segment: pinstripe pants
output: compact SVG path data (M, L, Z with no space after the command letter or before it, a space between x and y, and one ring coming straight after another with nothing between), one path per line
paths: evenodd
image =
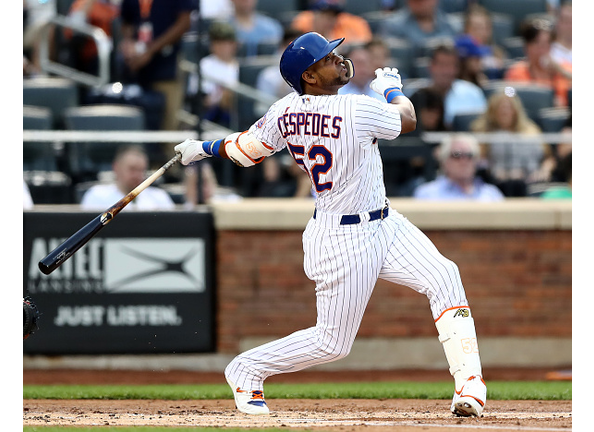
M383 220L367 221L351 225L340 225L339 216L317 212L316 218L310 220L303 234L304 268L307 276L316 283L317 322L314 327L295 332L288 336L252 349L237 356L226 368L225 375L241 388L251 390L263 390L263 382L267 377L281 373L295 372L313 366L337 360L348 355L356 336L366 307L378 278L409 287L427 296L434 320L446 309L457 306L468 305L457 265L442 255L425 234L396 211L390 209L390 215Z

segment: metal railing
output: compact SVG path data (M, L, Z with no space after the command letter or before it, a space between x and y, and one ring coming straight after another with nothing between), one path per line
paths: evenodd
M112 41L101 28L74 20L66 16L56 15L49 20L40 30L40 63L41 69L45 72L55 74L72 80L78 83L93 87L98 87L107 84L110 79L110 58L113 47ZM50 30L56 27L67 29L83 34L93 39L97 47L99 71L97 75L90 74L52 60L50 58Z

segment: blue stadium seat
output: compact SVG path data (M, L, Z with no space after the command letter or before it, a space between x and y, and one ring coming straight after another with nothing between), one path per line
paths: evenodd
M239 81L242 83L255 88L259 73L264 69L269 66L278 64L278 60L277 56L257 56L243 59L240 61L239 75ZM238 130L245 130L251 126L261 116L254 110L255 102L251 99L241 95L237 95L237 102Z
M453 13L464 12L468 9L469 0L439 0L439 8L443 11L447 13Z
M37 77L23 79L23 105L27 105L45 107L51 110L52 118L52 129L62 129L64 126L64 114L66 109L77 106L79 102L78 88L73 81L67 79L54 77Z
M39 142L29 141L23 141L23 171L58 171L57 152L54 150L53 143L40 141ZM45 107L23 106L23 130L48 130L52 129L52 114L50 109Z
M467 132L471 131L471 126L472 122L478 118L483 112L468 112L466 113L459 113L454 116L452 123L452 131Z
M566 107L553 107L549 108L543 108L539 110L538 119L538 124L543 132L550 133L556 133L561 132L567 121L569 117L570 113L569 109Z
M512 87L522 102L528 116L536 122L538 122L540 110L544 108L550 108L554 106L554 92L552 88L532 83L513 82L502 80L495 80L488 82L483 88L487 99L495 92L504 90L507 87Z
M382 10L382 0L344 0L344 9L345 11L355 15L360 15L371 12L378 11Z
M547 11L547 0L478 0L478 4L482 5L488 10L492 12L508 14L513 18L514 26L514 34L519 35L519 30L521 22L525 19L527 15L533 14L546 13Z
M512 37L510 38L506 38L501 41L501 47L505 50L507 54L509 59L520 59L525 57L524 44L524 40L520 37Z
M288 11L296 10L300 9L300 0L257 0L256 10L260 12L275 18L281 13Z
M86 131L144 131L146 125L144 112L141 108L128 105L98 104L69 108L64 116L67 130ZM73 176L85 179L92 178L102 171L110 171L112 162L117 148L126 142L91 142L69 143L68 150L68 158L73 171Z

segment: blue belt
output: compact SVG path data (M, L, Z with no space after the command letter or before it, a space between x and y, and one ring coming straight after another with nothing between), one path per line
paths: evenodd
M375 221L373 220L383 219L388 216L389 212L389 207L387 204L385 207L374 211L369 212L369 221ZM361 222L360 214L355 214L353 215L342 215L340 221L340 225L357 224ZM317 209L314 209L313 219L316 219Z

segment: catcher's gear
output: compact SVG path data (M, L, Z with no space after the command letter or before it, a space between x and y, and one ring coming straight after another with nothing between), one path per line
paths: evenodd
M26 339L33 333L38 329L38 322L40 314L38 309L36 305L31 298L28 296L23 298L23 320L24 334L23 339Z
M186 139L185 141L175 146L174 149L175 152L181 154L181 162L183 165L187 165L193 162L199 161L208 157L212 156L206 152L203 147L203 141L191 139Z
M271 155L275 152L273 148L268 146L256 138L250 131L240 132L231 134L225 138L224 143L227 156L238 165L242 167L248 167L259 163L266 157Z
M402 89L402 85L401 78L398 72L397 68L384 67L386 68L379 68L375 70L376 77L370 84L370 88L377 93L385 96L386 90L393 89L398 89L400 92Z
M298 94L303 95L303 90L301 84L301 76L307 69L330 53L346 39L342 38L329 41L317 32L309 32L300 36L290 43L281 56L280 65L280 71L283 78ZM354 77L354 68L351 59L343 59L348 70L348 78Z

